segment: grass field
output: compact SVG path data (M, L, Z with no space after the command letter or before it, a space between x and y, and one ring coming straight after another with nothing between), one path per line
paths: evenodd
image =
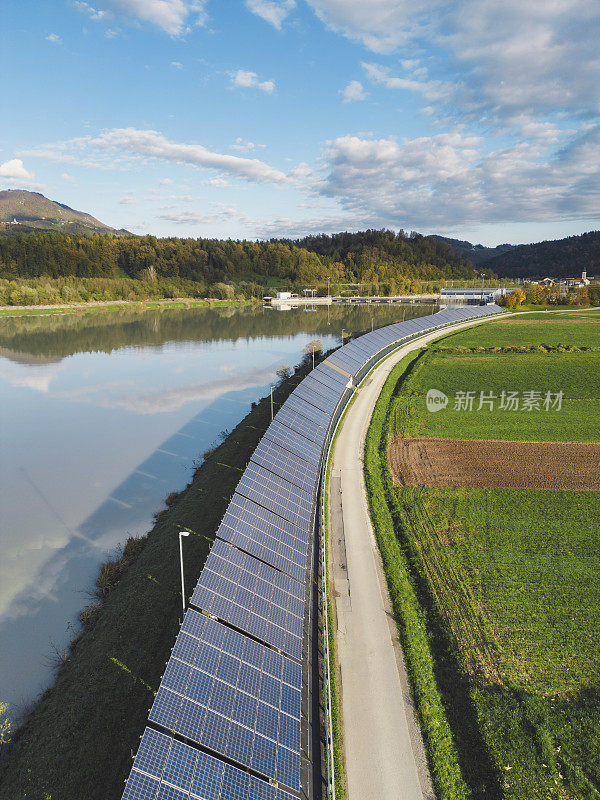
M502 798L506 800L584 799L600 797L600 493L590 492L414 487L393 488L386 462L388 433L498 439L599 441L600 434L600 363L597 353L436 353L436 348L560 344L588 347L599 346L600 316L556 315L540 315L541 324L529 317L501 320L445 338L420 358L408 378L398 383L399 374L390 376L368 436L366 466L373 518L380 546L386 530L385 512L393 522L396 548L388 541L381 553L391 593L401 571L417 597L428 638L403 622L404 609L393 606L399 622L413 690L421 715L430 713L438 692L436 730L450 729L453 747L435 748L436 733L426 733L433 774L459 769L466 789L456 780L436 783L438 798ZM561 412L491 412L425 411L424 395L429 387L444 391L563 390L566 398ZM425 693L418 687L419 672L431 673L427 658L431 658L436 685ZM379 459L379 497L373 492L377 448ZM422 642L417 658L414 654L414 641ZM376 417L386 419L377 429Z
M402 390L406 400L399 412L398 424L406 435L463 438L519 439L537 441L600 441L600 352L522 353L440 353L433 346L431 355L423 361ZM450 397L446 409L432 413L427 411L426 394L429 389L438 389ZM500 409L502 391L519 393L519 410ZM527 410L523 405L525 393L533 391L543 395L538 409ZM546 411L542 402L548 391L554 398L559 392L563 393L560 410L551 407ZM473 402L471 409L457 408L457 392L472 392ZM458 336L442 341L440 345L457 347ZM485 400L493 395L493 409ZM516 331L516 341L520 343L520 333ZM596 328L592 325L592 335L596 336ZM502 331L505 341L509 333Z

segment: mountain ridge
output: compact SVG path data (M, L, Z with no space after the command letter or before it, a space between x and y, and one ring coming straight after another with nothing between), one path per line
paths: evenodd
M118 230L101 222L90 214L76 210L65 204L50 199L38 192L15 189L0 190L0 233L9 234L39 230L47 230L65 233L103 233L115 235L132 235L124 230Z

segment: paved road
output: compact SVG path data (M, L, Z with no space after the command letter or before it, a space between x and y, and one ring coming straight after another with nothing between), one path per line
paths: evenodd
M330 484L331 512L330 570L337 613L337 656L341 675L342 707L349 800L427 800L434 797L426 764L420 731L416 722L384 575L369 516L363 474L363 449L365 436L375 403L391 370L402 357L441 335L436 331L408 344L376 368L360 389L339 433L334 449ZM475 324L471 322L447 328L448 332Z

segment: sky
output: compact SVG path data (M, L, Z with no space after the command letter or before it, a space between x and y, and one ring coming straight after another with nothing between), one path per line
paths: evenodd
M162 236L265 238L383 227L439 234L489 245L554 239L600 229L600 14L595 0L290 0L3 0L0 34L1 113L0 118L0 188L27 188L90 214L114 227Z

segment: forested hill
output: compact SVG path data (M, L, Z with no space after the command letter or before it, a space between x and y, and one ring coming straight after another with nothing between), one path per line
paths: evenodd
M582 271L586 270L589 278L600 275L600 230L562 239L527 245L520 245L503 254L490 259L486 263L486 267L502 277L522 277L539 278L547 276L560 278L580 276Z
M117 231L101 222L89 214L78 211L68 206L49 199L40 193L23 190L10 189L0 191L0 234L11 234L38 229L45 230L55 230L63 233L86 234L97 232L102 233L110 233L114 235L127 235L127 231Z
M401 262L416 268L423 264L429 264L445 269L449 267L464 270L469 261L440 239L433 236L426 237L416 232L407 234L403 231L396 233L390 230L376 230L372 229L356 233L344 232L331 235L323 234L285 242L315 253L321 257L336 262L343 262L350 270L355 263L377 263L381 264Z
M260 242L208 239L191 239L144 237L113 237L99 234L75 235L52 232L32 232L0 237L0 277L126 277L150 280L154 277L190 279L208 285L217 282L239 283L246 280L266 285L274 279L295 284L323 283L329 275L332 283L384 283L399 290L410 288L410 280L436 280L442 278L472 278L474 274L471 265L442 242L415 234L407 235L384 231L367 231L363 233L308 238L298 242L275 240Z

